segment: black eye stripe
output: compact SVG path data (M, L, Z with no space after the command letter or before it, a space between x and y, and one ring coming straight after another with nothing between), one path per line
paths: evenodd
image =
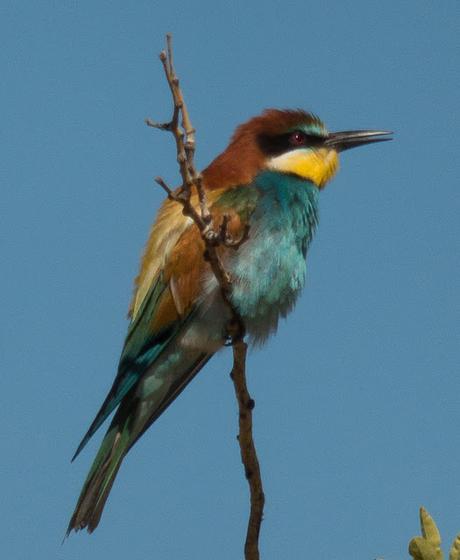
M274 136L264 135L260 135L257 139L259 146L264 153L269 156L276 156L295 149L301 149L307 147L314 147L322 145L324 142L325 138L315 135L309 135L300 130L295 132L295 130L288 133ZM304 139L304 142L294 144L292 141L293 134L300 133Z
M315 135L305 135L307 139L307 142L312 145L318 145L324 143L325 139L325 138Z

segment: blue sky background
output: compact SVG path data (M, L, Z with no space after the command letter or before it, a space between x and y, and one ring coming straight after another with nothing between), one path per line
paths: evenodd
M0 540L3 558L105 559L110 558L233 559L240 558L249 504L236 441L236 405L228 373L232 362L229 350L214 359L132 451L119 474L100 526L93 535L75 534L61 547L61 540L101 434L72 466L69 459L111 384L127 325L125 315L147 230L164 195L152 182L158 173L174 184L178 179L172 139L146 127L142 118L168 119L171 101L157 57L166 31L174 32L176 62L198 136L198 163L203 167L224 148L235 126L266 107L302 107L318 113L331 129L378 128L396 130L396 141L345 153L340 174L321 195L321 222L309 256L308 286L296 309L265 348L249 354L249 386L256 400L255 429L267 499L261 542L262 559L406 559L408 539L418 532L418 508L422 503L435 517L447 542L460 530L459 221L459 3L454 1L265 2L3 2L0 9L1 65L1 178L2 315Z

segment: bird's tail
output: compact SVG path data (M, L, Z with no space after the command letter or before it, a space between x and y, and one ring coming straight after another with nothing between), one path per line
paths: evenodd
M98 525L105 504L118 471L125 456L129 450L149 427L182 391L213 355L198 352L186 353L178 352L176 358L176 370L167 358L164 365L166 374L162 376L158 366L145 374L137 386L132 387L123 399L102 442L83 487L67 530L67 537L72 530L76 531L86 528L91 533ZM168 357L175 357L173 352Z
M90 533L97 527L105 504L122 461L130 446L131 435L130 430L131 414L122 415L122 406L115 416L104 438L84 484L67 530L67 537L72 530L77 531L86 527Z

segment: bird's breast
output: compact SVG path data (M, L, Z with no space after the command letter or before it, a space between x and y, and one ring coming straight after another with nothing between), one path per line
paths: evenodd
M292 176L273 172L265 172L256 179L254 188L258 189L260 196L250 220L249 239L227 261L234 280L233 289L233 299L243 318L249 334L254 342L262 343L276 328L280 317L286 316L293 306L304 284L306 271L305 256L317 222L317 204L318 188L311 183Z

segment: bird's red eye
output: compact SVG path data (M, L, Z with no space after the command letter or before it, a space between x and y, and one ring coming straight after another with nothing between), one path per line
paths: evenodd
M290 136L289 140L291 145L296 146L300 146L305 144L306 143L306 139L305 134L299 131L294 131Z

